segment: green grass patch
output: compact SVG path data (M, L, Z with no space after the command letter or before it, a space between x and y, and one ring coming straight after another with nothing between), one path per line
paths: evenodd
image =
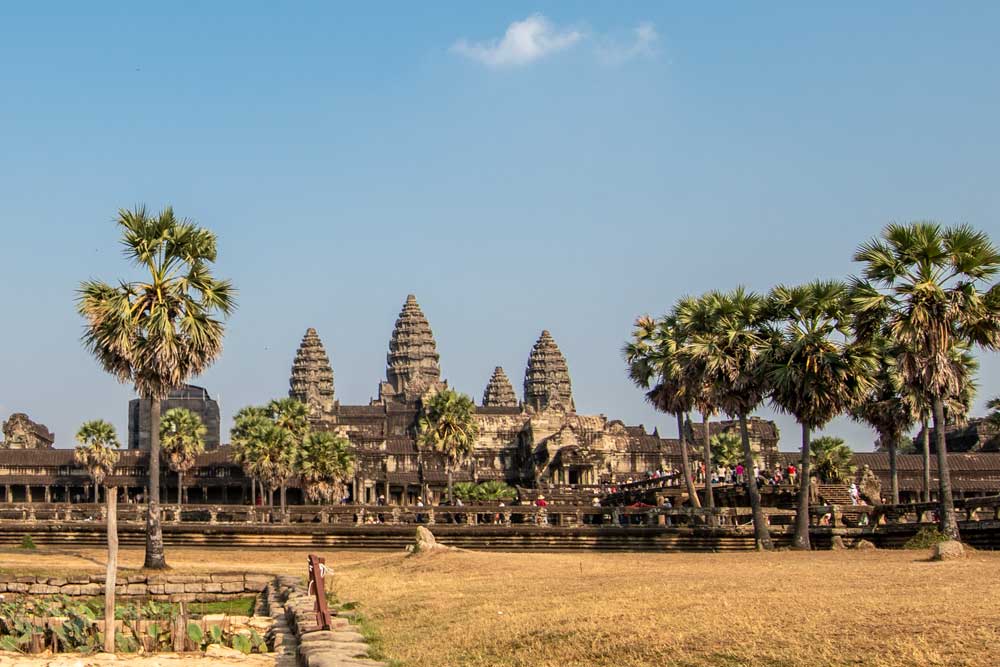
M196 615L219 614L225 614L235 616L252 616L256 600L255 596L249 596L235 599L200 603L196 602L188 603L188 608L189 612Z
M26 550L37 550L37 546L33 539L30 535L24 535L20 543L20 548Z
M937 528L929 527L924 527L919 530L917 534L905 543L904 548L906 549L921 550L931 548L940 543L948 541L948 537L942 533Z

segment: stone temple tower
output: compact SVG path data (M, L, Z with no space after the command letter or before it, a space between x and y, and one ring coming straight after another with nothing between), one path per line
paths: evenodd
M298 349L292 367L291 372L289 396L307 404L311 417L318 417L331 411L334 406L334 374L326 351L315 329L309 328L306 332Z
M494 371L483 394L482 407L517 407L517 399L512 386L507 376L501 367L497 366Z
M568 411L575 411L570 378L566 361L548 330L543 330L530 354L524 378L524 399L525 405L536 410L542 410L549 406L559 406Z
M444 387L440 377L439 356L434 338L428 322L416 300L415 296L411 294L407 298L396 322L391 337L387 358L386 381L380 384L379 394L381 401L414 402L429 389Z

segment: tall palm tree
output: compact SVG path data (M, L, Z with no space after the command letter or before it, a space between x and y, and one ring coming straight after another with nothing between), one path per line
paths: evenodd
M716 405L723 411L739 419L743 464L747 471L753 470L754 462L747 424L747 416L761 404L769 391L767 364L778 333L769 324L769 313L765 299L740 287L728 293L711 292L700 298L700 315L684 320L688 329L688 336L679 353L681 367L695 369L702 383L708 388L711 404ZM761 548L771 550L772 544L762 506L755 476L747 474L747 489L751 505L756 539ZM706 421L705 432L710 432Z
M196 463L198 455L205 451L204 440L207 431L198 414L184 408L172 408L162 415L160 430L161 447L171 469L178 475L177 506L183 505L183 475Z
M271 478L270 462L267 456L266 444L268 431L273 427L263 408L250 405L238 411L234 418L234 424L230 434L233 460L242 466L244 473L251 479L251 503L256 506L257 488L259 484L263 503L263 483Z
M693 409L693 401L675 360L681 334L675 318L669 315L658 320L645 316L636 319L632 337L623 350L630 379L641 389L646 390L646 399L658 410L676 416L681 455L682 473L692 507L701 507L692 476L684 417Z
M328 502L335 498L339 499L344 497L346 488L345 483L353 474L353 470L355 457L349 439L327 432L312 432L307 435L298 454L297 470L308 497L315 502L323 501Z
M953 539L960 539L953 501L945 435L945 403L948 397L960 395L961 381L953 362L953 349L964 343L994 350L1000 348L1000 286L990 283L1000 268L1000 254L987 235L966 225L946 228L930 221L906 224L890 224L883 229L881 236L861 244L853 259L864 264L863 282L858 281L856 303L862 317L869 321L884 323L883 328L888 337L904 346L899 366L908 383L930 398L938 457L941 531Z
M782 326L781 336L769 363L768 378L771 389L771 400L778 409L795 417L801 427L802 439L799 501L793 547L806 550L810 548L809 532L810 432L824 426L834 417L856 406L872 388L871 376L875 373L875 358L869 347L853 340L850 294L845 285L835 281L816 281L805 285L795 287L779 286L773 289L768 298L772 315Z
M113 475L114 467L120 456L117 450L120 446L114 426L105 420L93 420L83 423L75 436L79 445L74 452L74 459L76 463L86 468L94 484L94 503L99 502L98 489L107 477Z
M678 349L677 364L682 381L691 393L693 404L701 414L703 420L702 443L702 453L704 468L704 506L712 510L715 506L712 479L713 462L711 448L711 419L720 409L716 394L715 377L709 372L704 359L697 356L681 355L690 343L690 338L696 334L711 331L717 314L711 293L700 298L688 297L682 298L674 307L672 314L681 330L680 346ZM715 526L715 515L709 514L709 523Z
M966 420L972 408L973 401L978 389L976 374L979 368L978 362L965 343L954 346L951 356L953 370L957 377L958 395L949 395L944 398L944 411L947 424L958 423ZM919 446L922 456L923 488L923 498L925 502L931 502L931 430L928 425L933 416L932 400L922 392L919 386L907 385L907 400L915 414L919 417L921 428L921 442Z
M454 504L453 489L453 470L463 462L474 450L475 443L479 430L475 415L475 407L472 398L451 389L444 389L423 400L417 428L417 445L443 454L446 460L449 502Z
M74 453L74 460L87 469L95 484L95 502L98 486L113 474L119 455L117 450L120 445L113 425L103 420L92 420L84 423L76 434L76 440L80 443ZM118 554L117 507L117 490L115 486L107 485L105 492L107 515L107 525L106 529L108 550L105 585L105 628L113 628L115 621L115 598ZM115 649L115 632L105 632L104 652L112 653Z
M208 367L222 353L223 321L235 309L235 291L230 281L213 278L210 268L217 255L215 234L176 217L169 206L156 216L148 215L144 206L130 210L120 209L117 219L126 258L150 275L140 280L113 284L96 280L83 281L78 291L78 312L87 320L82 342L106 370L123 382L131 382L141 398L151 401L149 488L145 567L155 569L166 568L160 516L160 400Z
M281 509L285 511L287 503L287 484L295 475L299 452L309 433L308 406L304 403L293 398L283 398L270 401L265 408L276 430L269 435L274 476L279 485Z
M911 429L919 415L908 395L904 379L899 371L897 359L901 350L880 336L872 345L878 365L871 392L866 398L851 409L850 414L854 420L868 424L876 431L880 447L888 451L889 459L890 487L890 503L899 504L899 485L897 459L897 449L904 433Z

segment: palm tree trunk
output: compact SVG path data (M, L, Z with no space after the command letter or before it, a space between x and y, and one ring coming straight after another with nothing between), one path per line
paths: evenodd
M810 518L809 511L810 476L810 428L803 423L802 428L802 460L800 464L800 483L795 533L793 541L793 548L803 550L811 550L809 531ZM750 474L752 475L752 468Z
M160 511L160 429L161 407L159 397L150 397L151 418L150 429L149 495L147 507L146 536L144 567L148 569L166 569L167 565L165 560Z
M704 506L711 510L715 507L711 476L712 461L711 452L710 415L704 412L702 412L704 430L703 434L704 464L705 468L704 481L705 497ZM709 515L709 524L713 526L716 524L714 513Z
M939 500L941 507L940 515L941 521L940 530L951 539L960 540L960 535L954 508L949 468L948 465L945 432L945 422L943 402L939 396L934 396L933 404L935 435L939 473Z
M689 455L687 446L686 431L684 427L684 415L680 413L677 414L678 431L681 453L682 473L684 476L688 494L692 507L699 508L701 504L696 492L694 481L691 474L691 469Z
M899 485L897 455L897 441L895 435L891 435L884 439L888 446L889 462L890 484L890 502L893 504L899 504Z
M251 477L251 507L256 507L256 480Z
M769 551L773 549L773 546L761 504L760 496L755 476L751 474L748 479L747 487L752 511L755 539L758 548ZM746 414L741 412L739 416L741 437L743 448L744 468L752 471L754 462L747 425Z
M453 483L451 466L449 465L447 468L447 480L448 488L449 504L454 506Z
M183 504L183 472L178 469L178 482L177 503L179 507Z
M115 653L115 596L118 550L117 507L117 487L107 487L105 491L107 514L106 532L108 549L105 590L105 629L104 652L109 653Z
M925 417L922 421L923 469L923 480L924 502L931 502L931 485L930 442L930 433L928 421Z
M281 510L283 514L286 510L287 502L286 483L282 482L280 489L280 500Z

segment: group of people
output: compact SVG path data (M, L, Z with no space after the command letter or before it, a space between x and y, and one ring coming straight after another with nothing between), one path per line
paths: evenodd
M722 465L717 467L712 471L711 480L713 484L745 484L751 473L759 486L788 484L795 485L798 480L798 471L794 463L783 466L776 462L772 468L755 465L750 472L741 462L733 466ZM705 483L705 467L703 462L697 466L695 477L696 483Z

